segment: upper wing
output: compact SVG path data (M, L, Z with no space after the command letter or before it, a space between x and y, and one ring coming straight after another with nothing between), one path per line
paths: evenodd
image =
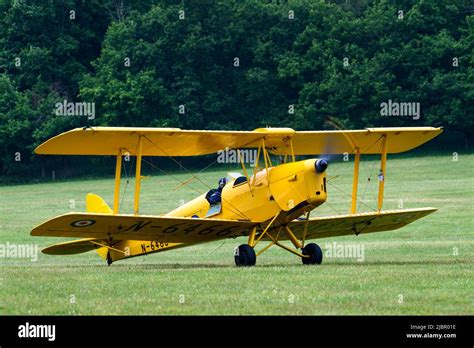
M34 151L38 154L77 155L115 155L128 152L131 156L136 154L140 137L143 137L142 148L142 156L190 156L210 154L229 148L257 148L264 138L266 148L272 153L282 155L291 153L290 139L292 139L294 155L332 154L351 153L358 147L361 154L376 154L381 153L381 140L383 135L387 135L387 145L388 153L396 153L410 150L430 140L442 132L442 128L424 127L370 128L362 130L326 131L296 131L290 128L260 128L253 131L224 131L182 130L177 128L90 127L88 128L77 128L53 137L37 147Z
M395 128L368 128L364 130L332 131L308 131L298 132L294 135L293 140L294 153L302 155L319 154L332 154L353 153L357 147L361 154L380 154L382 150L382 138L385 134L387 138L387 153L398 153L408 151L421 145L442 133L442 128L424 127L397 127ZM279 148L276 153L283 154L292 154L287 148Z
M394 230L404 226L437 210L436 208L421 208L417 209L394 210L390 211L361 213L350 215L345 215L311 218L308 223L308 227L306 239L315 239L320 238L342 236ZM294 234L301 239L303 235L306 220L294 220L289 225ZM279 233L282 240L288 239L286 233Z
M242 235L257 223L246 221L168 217L99 214L91 213L69 213L49 220L34 228L30 234L34 236L47 236L93 238L108 240L131 240L173 242L192 244L205 242Z
M77 128L53 137L37 147L34 151L38 154L79 155L115 155L127 152L131 155L136 155L139 137L143 136L142 149L143 156L190 156L210 154L226 148L239 148L248 143L254 143L258 145L258 140L261 139L261 135L243 131L205 131L183 130L176 128L146 128L124 127L93 127L89 128Z

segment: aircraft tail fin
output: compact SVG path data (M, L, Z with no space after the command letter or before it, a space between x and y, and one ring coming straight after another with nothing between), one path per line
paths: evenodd
M77 254L93 250L96 250L103 259L107 259L108 248L98 246L101 244L106 243L105 240L94 238L87 238L83 239L65 242L52 245L42 250L43 253L51 255L66 255ZM96 194L88 193L86 197L86 211L92 213L113 214L112 210L102 198Z
M103 199L98 194L88 193L86 197L86 208L87 212L94 213L114 214L112 210ZM102 259L107 259L108 254L109 250L105 247L101 247L96 249L97 252Z
M86 208L87 212L94 213L113 214L112 210L102 198L98 195L92 193L88 193L86 196Z

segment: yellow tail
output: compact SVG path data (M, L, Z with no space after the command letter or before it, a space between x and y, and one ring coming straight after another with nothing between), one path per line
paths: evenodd
M82 253L96 249L101 258L106 259L108 249L105 247L97 247L99 242L102 246L106 241L95 238L85 238L83 239L65 242L52 245L43 249L42 252L51 255L69 255ZM89 193L86 197L86 206L87 212L107 214L112 214L113 212L104 200L98 195Z
M94 213L112 214L113 212L111 208L107 204L100 196L89 192L86 196L86 208L87 212ZM108 248L104 247L96 249L97 253L101 256L102 259L106 260L108 253Z
M112 214L113 212L112 210L107 204L101 197L97 195L92 193L88 193L86 197L86 208L87 212L93 213Z

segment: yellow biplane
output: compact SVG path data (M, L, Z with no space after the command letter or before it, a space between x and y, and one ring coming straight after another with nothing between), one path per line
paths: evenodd
M87 213L69 213L56 217L37 226L30 232L34 236L76 237L81 239L53 245L43 249L44 253L54 255L75 254L95 250L110 264L117 260L229 238L247 237L247 242L236 248L234 258L237 266L251 266L256 264L256 257L275 244L300 257L304 264L321 264L324 253L317 244L305 242L312 239L395 230L435 211L435 208L408 209L382 211L387 154L408 151L430 140L442 132L442 128L424 127L402 128L368 128L363 130L333 131L298 131L288 128L260 128L253 131L206 131L169 128L84 127L71 130L48 140L35 149L37 155L101 155L116 156L114 199L112 209L100 196L89 193L86 198ZM224 148L257 150L257 158L252 172L248 172L242 160L243 175L235 175L231 180L220 182L220 186L161 216L139 215L142 156L196 156L216 153ZM323 158L296 160L296 155L341 154L354 154L354 169L351 205L347 215L311 217L309 213L327 200L326 176L327 160ZM364 154L381 154L377 208L374 212L356 213L360 157ZM134 214L119 214L122 159L124 155L136 156L134 204ZM271 155L279 155L280 162L273 166ZM256 253L255 248L261 242L268 243ZM284 241L291 241L290 248Z

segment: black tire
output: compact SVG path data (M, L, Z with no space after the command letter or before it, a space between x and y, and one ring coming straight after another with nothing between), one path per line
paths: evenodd
M256 255L254 249L247 244L243 244L236 248L234 253L234 257L236 266L254 266L256 263Z
M321 264L323 259L323 254L322 250L318 245L314 243L311 243L307 245L302 249L302 254L304 255L308 255L311 257L306 257L302 258L303 265L304 264Z

